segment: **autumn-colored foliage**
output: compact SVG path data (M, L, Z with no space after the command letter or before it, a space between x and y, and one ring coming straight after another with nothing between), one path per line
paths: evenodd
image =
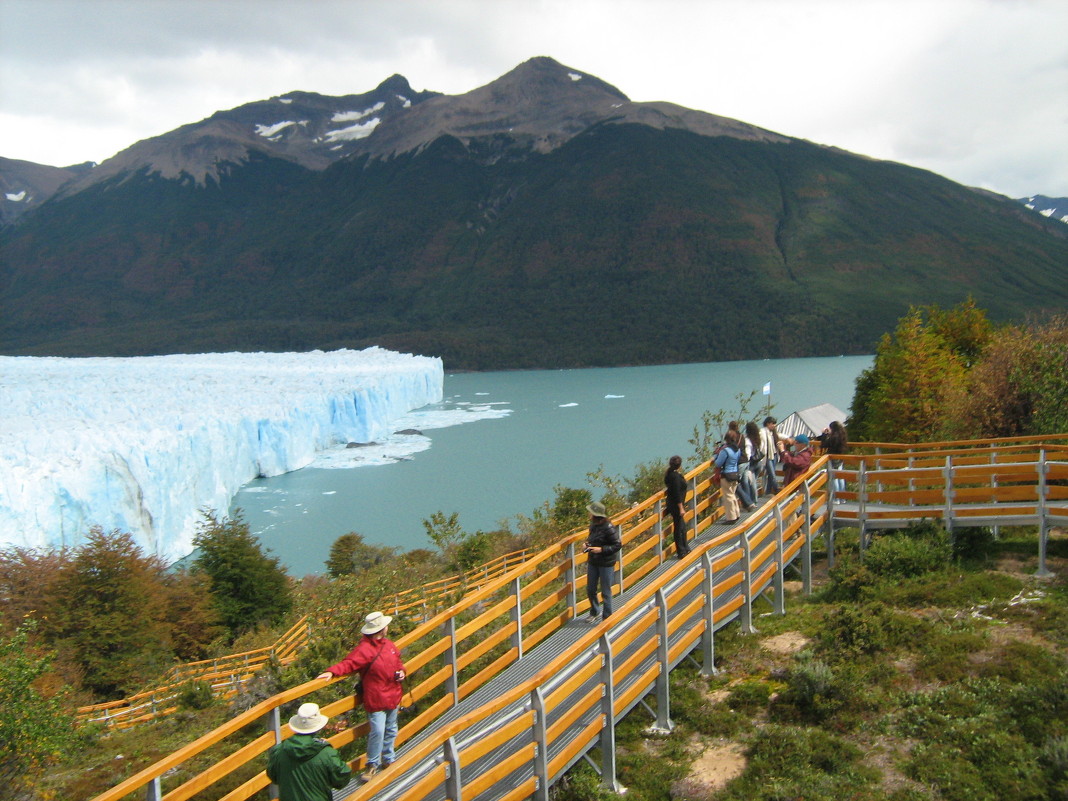
M1068 431L1068 318L1062 317L995 328L971 299L952 309L913 308L880 343L873 366L857 378L849 433L854 440L905 442L1060 433Z

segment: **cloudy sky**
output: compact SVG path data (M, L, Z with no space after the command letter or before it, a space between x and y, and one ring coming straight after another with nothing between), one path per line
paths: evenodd
M532 56L545 55L611 83L635 101L664 100L738 119L796 137L929 169L959 182L1019 197L1036 193L1068 197L1068 0L302 0L0 0L0 156L60 166L105 159L134 142L241 104L298 89L334 95L366 92L394 73L404 74L414 88L460 94L489 82Z

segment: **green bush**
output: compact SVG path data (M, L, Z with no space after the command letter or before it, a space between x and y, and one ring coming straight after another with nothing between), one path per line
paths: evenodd
M771 689L766 682L755 680L745 680L730 688L730 694L727 700L727 704L731 709L753 711L764 708L767 704L771 694Z
M196 710L205 709L215 701L210 683L193 681L185 685L179 693L177 700L179 708Z
M874 538L864 555L864 562L869 571L875 576L882 579L899 579L915 577L942 570L952 559L953 551L948 534L940 527L925 522L913 525L900 532L880 535Z
M747 771L716 796L717 801L783 801L798 799L809 801L837 801L846 797L858 801L873 801L884 797L877 786L878 772L864 765L860 749L851 743L821 729L769 725L754 735L748 753L749 763Z
M953 555L959 559L979 559L987 555L995 541L992 528L986 527L964 527L954 529L952 539Z
M862 604L845 603L831 608L826 614L816 640L818 653L829 662L841 662L861 657L870 656L897 646L908 637L913 624L894 614L892 609L878 602Z

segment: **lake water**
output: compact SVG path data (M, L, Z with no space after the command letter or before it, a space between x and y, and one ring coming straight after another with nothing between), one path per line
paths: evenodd
M688 467L693 465L693 447L688 443L705 410L738 410L737 396L755 391L749 416L761 420L765 414L762 386L771 381L772 414L781 420L791 412L828 402L848 413L857 375L872 364L872 357L865 356L552 371L523 371L446 374L443 401L399 422L397 428L419 428L426 436L393 438L383 445L327 453L319 466L247 484L235 498L230 513L239 508L262 544L295 576L321 572L334 539L355 530L368 542L408 548L432 548L421 522L435 512L457 513L464 531L489 530L552 499L555 485L588 488L587 474L602 465L610 475L631 477L637 465L680 454Z

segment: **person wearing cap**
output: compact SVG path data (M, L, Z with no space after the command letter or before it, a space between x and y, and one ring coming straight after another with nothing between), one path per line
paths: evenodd
M584 551L587 555L587 593L590 604L589 622L595 624L608 618L613 611L612 600L612 587L616 556L622 546L618 530L608 519L604 503L594 502L586 506L591 518L588 536L584 546ZM598 584L603 602L603 618L601 614L601 605L598 601Z
M367 747L367 768L360 778L365 782L391 764L395 757L394 746L397 730L397 716L403 693L402 682L406 676L406 670L396 645L387 637L388 627L393 618L376 611L367 615L361 629L362 639L344 659L327 669L316 678L323 679L358 673L362 676L363 704L368 716L369 728Z
M792 438L778 439L777 444L779 462L783 465L784 486L789 484L808 470L811 464L813 456L808 436L804 434L799 434ZM787 448L792 445L792 450Z
M342 789L351 781L352 771L336 750L325 740L314 736L328 723L328 717L322 714L317 703L304 703L288 723L294 735L268 750L267 776L279 788L279 801L332 801L332 789Z

